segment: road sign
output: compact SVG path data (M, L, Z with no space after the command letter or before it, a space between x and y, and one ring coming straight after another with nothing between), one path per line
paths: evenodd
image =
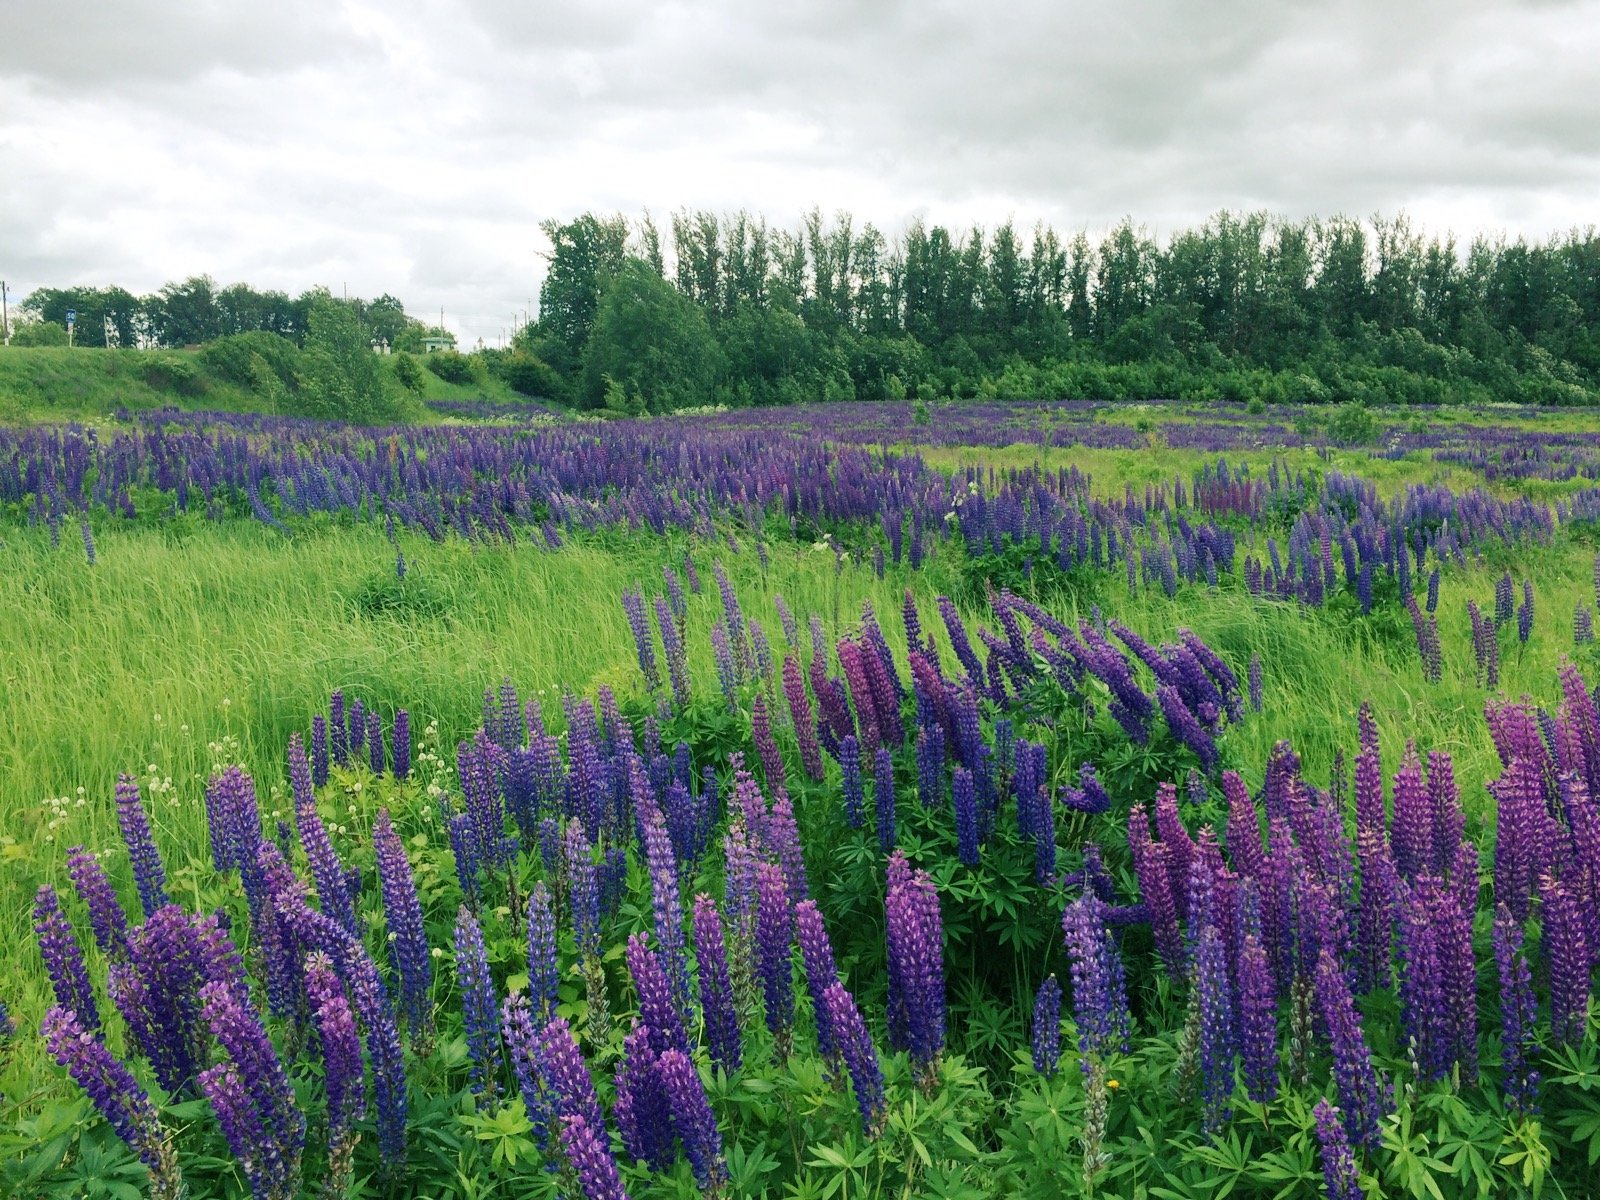
M67 310L66 315L66 322L69 326L75 324L76 314L76 310Z

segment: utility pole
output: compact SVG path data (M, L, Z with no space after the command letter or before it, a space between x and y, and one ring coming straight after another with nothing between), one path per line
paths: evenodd
M0 279L0 344L9 345L9 324L7 290L7 283Z

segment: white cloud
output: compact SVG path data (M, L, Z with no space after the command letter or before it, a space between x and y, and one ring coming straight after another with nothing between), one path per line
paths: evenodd
M460 332L493 340L538 289L541 220L592 210L667 216L679 206L754 210L789 225L814 204L896 233L913 214L963 227L1008 219L1100 231L1128 213L1162 233L1228 206L1302 215L1406 210L1427 230L1491 228L1533 236L1591 221L1600 183L1600 2L1426 1L1422 3L1145 0L1000 5L841 0L774 6L629 0L419 0L280 3L268 9L168 0L87 0L73 6L9 0L0 30L0 271L20 293L39 285L117 282L141 292L196 272L294 291L319 283L368 295L392 291L420 314L439 309Z

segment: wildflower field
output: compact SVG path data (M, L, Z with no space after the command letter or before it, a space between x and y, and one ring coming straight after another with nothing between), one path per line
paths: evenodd
M516 406L454 402L428 424L372 430L242 414L144 412L100 425L0 429L0 1195L22 1197L987 1197L1584 1197L1600 1194L1600 1058L1590 992L1600 948L1600 437L1581 418L1516 409L1383 412L1342 431L1291 407L857 404L586 423Z

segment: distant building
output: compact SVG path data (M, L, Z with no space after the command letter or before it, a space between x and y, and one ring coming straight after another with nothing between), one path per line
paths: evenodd
M424 353L432 353L445 350L452 349L454 345L454 338L446 336L447 337L423 337L422 344Z

